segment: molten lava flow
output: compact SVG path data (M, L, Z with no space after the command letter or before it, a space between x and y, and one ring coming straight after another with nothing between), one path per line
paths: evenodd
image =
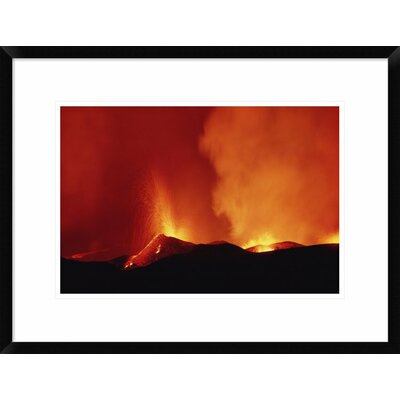
M170 237L163 234L158 234L138 253L130 257L124 264L124 269L133 269L150 265L164 258L188 253L195 249L198 246L204 249L204 247L210 247L214 248L220 246L226 251L226 248L236 248L238 247L225 241L216 241L206 244L200 244L200 245L178 239L174 237ZM277 250L284 250L299 247L303 247L303 245L293 242L288 241L284 242L273 243L269 245L258 245L243 249L251 253L260 253Z
M159 234L154 237L139 253L130 257L123 267L126 269L130 269L140 267L144 267L169 256L186 253L193 249L194 245L193 243L181 240L174 237L170 237L163 234Z

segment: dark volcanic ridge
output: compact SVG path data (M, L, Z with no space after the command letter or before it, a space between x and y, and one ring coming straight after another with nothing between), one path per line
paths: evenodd
M115 259L119 258L123 255L128 255L132 253L132 249L127 246L116 246L116 247L100 249L101 250L90 251L74 254L71 256L66 258L83 262L101 262L105 261L106 262Z
M263 245L259 245L244 249L225 241L216 241L206 244L196 244L162 234L158 234L148 243L144 249L137 254L130 257L124 262L124 268L127 269L148 266L161 259L175 255L189 253L199 246L220 246L231 247L243 251L247 251L253 253L258 253L276 250L281 250L298 247L304 247L303 245L289 241L274 243L267 246Z
M232 248L242 252L259 253L290 249L305 246L296 242L288 241L279 242L267 245L258 245L243 249L224 240L215 241L205 244L197 244L162 234L158 234L137 254L131 255L130 249L126 246L121 246L114 248L109 248L83 253L75 254L69 258L77 261L86 262L108 262L117 266L123 267L125 269L130 269L149 266L162 259L170 257L174 255L185 254L193 251L197 248L204 248L204 246L211 246L215 247L222 246L226 248Z
M188 242L172 237L167 236L163 234L157 234L146 246L146 247L137 254L130 257L129 258L124 265L125 268L143 267L151 264L161 259L174 255L188 253L196 246L194 243Z
M164 236L160 236L153 239L146 248L136 256L135 261L142 264L151 262L144 267L131 266L124 268L126 258L109 262L84 262L61 258L61 293L67 293L339 293L339 245L333 244L293 247L277 251L270 251L258 253L245 250L229 243L213 244L193 244Z

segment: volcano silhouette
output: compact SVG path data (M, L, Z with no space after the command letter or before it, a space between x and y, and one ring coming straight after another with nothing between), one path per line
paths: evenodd
M121 256L106 262L100 260L87 262L81 260L61 258L61 293L339 293L339 244L329 244L305 246L292 242L282 242L269 245L267 250L262 246L245 249L224 241L218 241L206 244L196 244L160 234L152 239L138 254Z
M124 264L124 268L129 269L148 266L161 259L174 255L187 253L193 250L197 246L202 246L193 243L162 234L158 234L137 254L130 257L128 259ZM257 245L246 249L246 251L257 253L265 252L275 250L280 250L298 247L304 247L301 244L289 241L285 241L266 245ZM221 245L232 246L238 249L242 249L226 241L216 241L206 244L217 246Z
M143 267L151 264L163 258L178 254L183 254L192 250L196 245L193 243L185 241L172 237L167 236L163 234L158 234L136 255L131 256L123 266L127 269L138 267Z

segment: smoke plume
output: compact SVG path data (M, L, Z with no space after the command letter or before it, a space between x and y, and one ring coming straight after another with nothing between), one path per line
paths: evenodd
M339 111L338 107L220 107L214 109L205 122L204 131L199 140L200 151L209 159L217 176L217 181L213 190L212 207L217 216L227 218L230 224L231 240L240 245L245 246L289 240L305 244L322 243L329 237L338 233L339 217Z

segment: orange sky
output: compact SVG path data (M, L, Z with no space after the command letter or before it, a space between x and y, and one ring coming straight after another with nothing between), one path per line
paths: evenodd
M289 240L304 244L323 243L338 232L339 204L339 107L61 107L61 252L63 256L121 246L128 246L136 253L157 233L165 233L196 242L224 240L243 246Z

